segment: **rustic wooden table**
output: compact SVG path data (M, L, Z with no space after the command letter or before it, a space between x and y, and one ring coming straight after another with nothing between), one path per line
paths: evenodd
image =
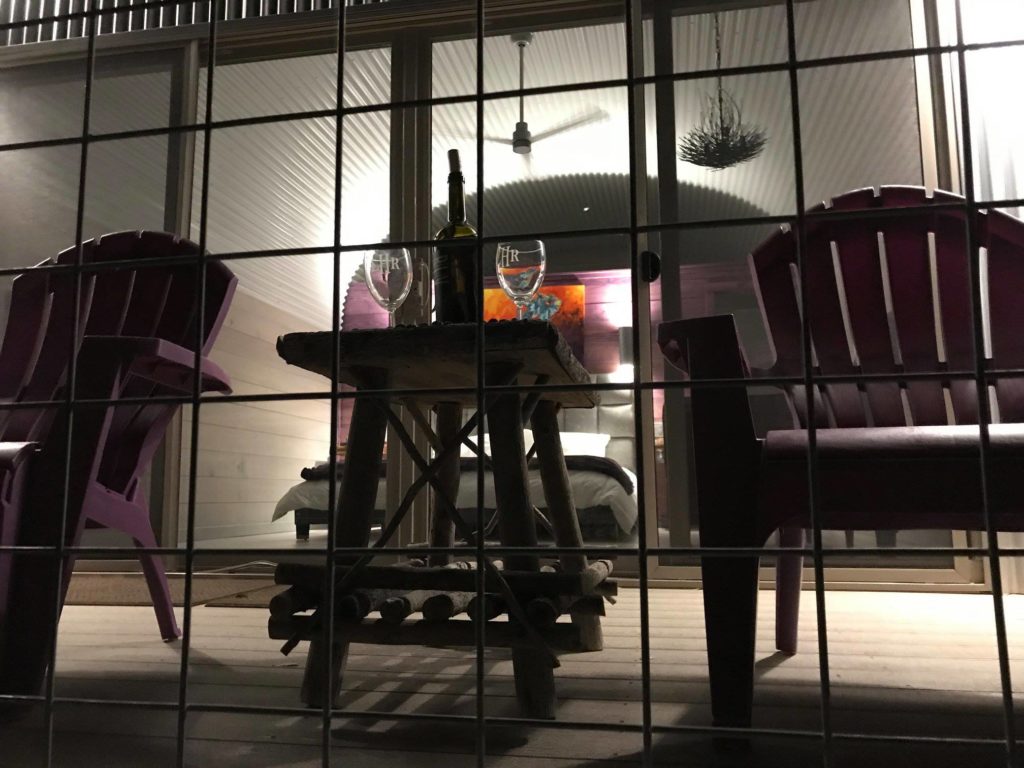
M392 329L288 334L278 340L278 352L286 362L331 377L333 339L339 340L339 382L357 387L340 490L335 530L337 547L368 547L385 435L389 423L433 489L431 547L453 547L460 520L454 505L459 483L459 445L468 440L480 414L463 423L464 408L477 408L477 327L472 324L439 324ZM537 547L535 512L529 498L523 427L526 418L531 424L550 522L557 547L581 547L583 542L570 489L556 418L558 407L594 407L599 394L588 387L591 379L552 324L535 321L502 321L484 325L484 381L490 386L544 384L572 389L536 391L525 397L514 391L488 392L484 400L497 502L498 532L502 546ZM525 716L550 718L555 714L554 651L600 650L601 595L614 591L614 583L604 579L611 567L607 562L590 563L581 552L560 555L561 573L540 573L540 558L533 552L506 555L500 574L487 558L486 590L502 592L511 620L487 626L488 645L512 646L518 700ZM332 660L331 701L336 696L349 641L474 645L475 632L470 621L451 621L443 625L406 622L402 628L338 621L330 648L306 616L272 616L270 630L273 637L311 640L302 697L309 706L323 706L328 654ZM338 568L340 596L353 587L445 588L476 592L476 576L470 569L437 574L450 557L434 554L428 567L397 572L366 566L368 558ZM432 463L421 456L390 405L394 400L408 408L429 436L437 457ZM572 624L533 626L521 604L531 600L554 606L554 619L563 608L572 618ZM323 573L279 565L277 581L314 590ZM437 417L433 428L423 409L432 406Z

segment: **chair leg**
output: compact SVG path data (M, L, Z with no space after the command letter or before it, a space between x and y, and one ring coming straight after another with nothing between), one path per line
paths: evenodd
M152 601L161 637L166 641L172 641L182 636L174 612L174 607L163 562L159 555L141 551L138 556ZM147 519L132 520L128 525L118 526L119 528L130 527L130 530L122 531L131 537L137 548L156 548L158 544Z
M758 557L709 557L702 560L702 573L713 725L725 727L750 727L752 711L756 624Z
M157 555L149 553L140 553L139 557L150 594L156 616L161 637L166 641L174 641L182 635L178 626L164 566L161 558ZM155 542L151 544L143 544L135 539L136 546L156 546Z
M0 634L0 694L38 695L44 683L49 660L48 648L54 640L58 625L54 620L54 605L59 605L57 619L62 609L75 558L70 555L60 559L49 557L29 557L22 554L20 562L15 563L12 574L11 593L19 595L31 594L34 599L18 599L10 602L5 620L7 627L19 628L28 627L33 631L10 630ZM52 515L48 520L41 517L34 521L40 524L42 531L33 531L35 536L19 542L30 546L54 542L52 526L60 522ZM80 543L85 525L85 515L80 515L67 540L69 546L75 547Z
M172 641L181 636L174 612L174 607L162 559L157 555L150 553L139 553L139 558L151 597L161 636L166 641ZM136 547L155 548L157 544L155 537L147 521L143 521L131 534Z
M776 649L791 656L797 652L797 640L800 596L801 592L803 556L798 554L779 554L777 559L776 574ZM781 547L803 547L805 539L804 530L800 528L784 528L780 530L779 543Z
M158 545L145 509L134 505L126 504L117 505L100 502L90 504L84 515L102 527L118 531L130 537L138 548L156 548ZM174 612L172 599L162 559L158 555L140 552L138 555L151 597L161 636L166 641L176 640L181 635Z

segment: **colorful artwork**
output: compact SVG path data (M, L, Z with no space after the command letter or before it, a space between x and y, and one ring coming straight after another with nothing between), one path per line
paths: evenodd
M557 327L569 344L575 356L582 361L584 349L585 287L581 284L543 286L527 308L526 317L530 319L548 320ZM501 288L486 288L484 292L484 320L499 320L512 319L516 317L515 305Z

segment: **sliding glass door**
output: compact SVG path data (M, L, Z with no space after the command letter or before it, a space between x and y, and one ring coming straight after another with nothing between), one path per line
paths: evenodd
M0 214L0 230L3 234L0 268L17 268L55 258L60 251L75 246L80 198L82 203L81 238L86 239L117 231L147 229L182 233L179 188L183 170L181 136L169 132L114 139L113 135L181 124L182 115L184 55L181 48L138 55L108 53L97 56L90 102L86 104L86 59L78 56L22 65L0 65L0 172L4 193ZM13 274L0 278L0 323L6 324ZM162 487L154 488L152 513L155 530L161 531ZM105 545L114 540L103 532L88 531L86 544ZM87 115L90 140L84 144L80 139Z

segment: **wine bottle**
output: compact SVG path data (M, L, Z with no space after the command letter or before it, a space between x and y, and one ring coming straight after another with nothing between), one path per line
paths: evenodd
M476 322L481 313L481 303L477 288L477 255L476 230L467 222L464 187L464 182L458 150L452 149L448 151L449 171L448 179L449 195L447 223L438 232L434 239L442 241L465 240L465 243L443 242L435 247L432 269L435 295L436 319L441 322Z

